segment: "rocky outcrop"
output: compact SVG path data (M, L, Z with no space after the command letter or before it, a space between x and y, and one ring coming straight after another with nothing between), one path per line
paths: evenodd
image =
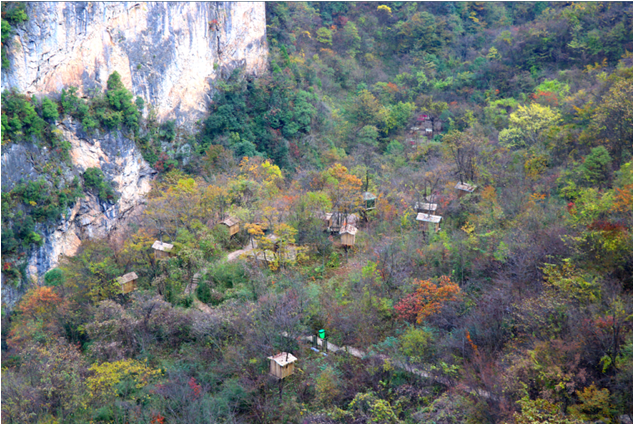
M86 92L95 87L104 88L109 75L115 70L119 73L125 86L154 107L160 119L177 119L179 123L193 122L204 114L210 101L215 81L238 67L243 67L247 73L258 75L265 71L267 55L265 13L265 3L203 2L164 3L160 2L43 2L27 4L28 21L18 26L8 45L9 70L2 70L2 89L14 88L26 94L50 94L72 85Z
M100 201L95 194L87 192L55 224L39 225L35 230L43 236L43 245L32 249L28 254L27 280L19 288L6 285L3 278L2 293L2 303L9 308L17 301L26 289L25 283L39 280L49 270L57 265L61 255L71 256L75 254L82 241L86 239L111 237L119 231L125 231L130 218L134 217L142 211L146 194L151 188L150 183L156 173L142 157L134 142L119 131L88 135L83 131L82 126L70 120L66 120L58 125L65 139L71 143L71 164L56 164L64 181L69 182L76 176L80 178L87 169L93 167L100 168L119 196L115 204ZM51 162L47 151L31 144L18 144L9 146L2 154L2 175L3 191L10 190L20 180L26 181L36 179Z

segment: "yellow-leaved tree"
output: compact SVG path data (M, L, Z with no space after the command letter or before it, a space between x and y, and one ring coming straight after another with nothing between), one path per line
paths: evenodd
M517 110L510 115L509 120L509 128L502 130L499 135L499 140L502 145L510 148L519 149L547 143L547 131L561 122L561 114L548 106L544 106L534 103L526 106L519 105Z
M114 398L120 398L126 400L135 400L139 398L142 389L148 385L157 381L162 376L162 372L158 369L153 369L138 360L130 359L111 362L107 362L92 365L88 370L95 374L88 378L86 382L91 398L107 403L111 403Z
M360 207L362 198L361 195L362 180L348 172L347 168L339 163L337 163L322 173L325 182L326 190L331 200L333 208L336 212L346 215L352 213Z

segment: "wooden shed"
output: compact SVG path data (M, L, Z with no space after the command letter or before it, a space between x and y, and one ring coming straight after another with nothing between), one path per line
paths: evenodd
M118 283L121 285L121 290L122 294L127 294L137 289L137 281L138 277L135 272L131 272L117 278Z
M326 228L328 229L330 228L332 223L332 219L333 213L326 213L320 218L323 218L325 223Z
M419 213L427 211L432 212L436 211L437 207L437 204L433 203L421 202L416 202L414 207L417 213Z
M355 243L355 236L358 230L355 226L351 225L344 225L339 232L341 236L341 244L344 246L353 246Z
M155 241L153 245L152 246L153 251L154 249L155 259L159 259L168 257L173 255L172 251L173 249L173 245L168 243L164 243L160 241Z
M294 370L294 362L298 359L290 353L282 352L274 356L268 357L270 360L270 374L278 378L278 379L282 379L293 374Z
M228 217L220 223L228 227L229 229L229 236L233 236L234 234L238 233L239 229L239 220L235 218L231 217Z
M460 191L459 196L461 196L465 194L466 193L472 193L477 187L478 186L468 184L460 182L456 184L455 188Z
M328 231L333 233L338 232L342 226L346 224L346 215L339 213L327 213L326 218L328 225Z
M423 213L418 213L416 220L420 222L436 224L435 229L437 231L439 231L440 227L440 222L443 218L440 216Z
M369 192L364 192L363 194L363 198L365 206L365 209L368 211L375 209L375 206L377 197L373 194Z

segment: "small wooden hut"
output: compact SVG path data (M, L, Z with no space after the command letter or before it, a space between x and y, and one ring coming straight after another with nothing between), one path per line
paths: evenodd
M160 241L155 241L153 245L152 246L153 251L154 249L155 259L159 259L168 257L173 255L171 251L173 250L173 245L168 243L164 243Z
M328 229L330 228L332 223L332 219L333 213L325 213L322 217L324 220L326 228Z
M346 218L347 218L344 214L338 213L330 213L326 215L328 222L328 231L332 233L339 232L342 226L346 225Z
M292 375L294 371L294 362L298 359L290 353L285 352L281 352L274 356L267 357L270 359L270 374L274 376L279 379L283 379L288 376Z
M236 219L232 217L228 217L220 223L228 227L229 231L229 235L230 237L239 232L239 220Z
M460 191L459 193L459 197L463 196L466 193L472 193L477 187L478 186L468 184L460 182L456 184L455 188Z
M344 225L339 232L341 236L341 244L346 247L350 246L354 246L355 242L355 236L358 230L355 226L351 225Z
M332 233L336 233L340 231L341 227L347 224L355 225L359 222L360 218L357 214L350 214L346 215L341 213L324 213L326 214L319 213L317 216L323 220L327 231Z
M369 192L364 192L363 194L363 198L365 205L365 210L368 211L375 209L375 206L377 197L373 194Z
M415 205L415 209L417 213L420 213L428 211L429 213L436 211L437 207L437 204L433 203L421 202L416 202Z
M121 290L122 294L127 294L137 289L137 281L138 277L135 272L130 272L116 279L121 286Z
M416 220L420 222L436 224L435 228L436 232L440 230L440 222L443 218L440 216L423 213L418 213Z

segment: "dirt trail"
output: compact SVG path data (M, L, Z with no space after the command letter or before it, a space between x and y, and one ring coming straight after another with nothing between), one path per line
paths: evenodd
M374 357L389 361L393 365L408 372L424 378L433 380L444 385L450 386L451 384L448 380L440 377L434 376L426 372L412 366L404 362L394 360L384 355L375 355ZM328 351L335 353L340 352L344 352L361 359L366 357L366 353L356 348L348 346L340 347L330 342L326 341ZM473 391L485 398L492 398L491 394L485 390L474 388ZM323 340L317 337L317 346L323 346ZM312 343L314 336L308 336L304 338Z
M209 314L213 314L213 310L208 306L197 299L195 299L194 302L194 306L200 310L204 312Z
M250 242L243 248L243 249L232 252L227 256L227 262L231 262L236 260L237 259L243 254L253 251L254 247ZM254 244L256 248L258 246Z

